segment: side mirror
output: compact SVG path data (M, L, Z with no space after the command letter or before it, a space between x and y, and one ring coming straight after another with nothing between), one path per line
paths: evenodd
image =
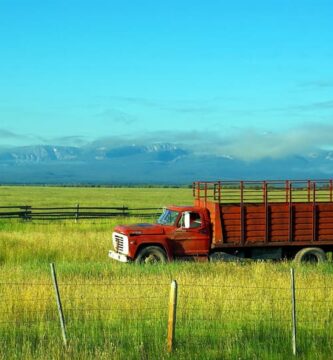
M184 212L183 215L184 223L184 227L185 229L189 229L190 227L190 212Z

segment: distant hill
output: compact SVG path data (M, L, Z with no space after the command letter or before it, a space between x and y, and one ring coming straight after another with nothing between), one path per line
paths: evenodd
M190 151L174 145L166 143L162 144L122 146L98 146L74 147L45 145L20 147L0 150L0 183L25 184L39 184L43 183L54 184L150 184L186 184L196 180L231 179L290 179L327 178L333 176L333 152L325 151L320 151L310 154L297 154L278 159L267 158L249 162L233 158L227 154L223 156L209 155L197 155Z

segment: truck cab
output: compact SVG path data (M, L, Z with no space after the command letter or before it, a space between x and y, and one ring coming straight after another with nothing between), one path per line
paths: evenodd
M115 228L112 236L113 246L114 250L109 250L109 257L116 260L123 262L135 261L139 263L147 263L164 262L172 260L176 258L193 257L207 259L210 250L211 234L211 223L208 212L205 208L189 206L170 206L165 208L161 215L155 224L150 224L146 223L130 225L120 225Z

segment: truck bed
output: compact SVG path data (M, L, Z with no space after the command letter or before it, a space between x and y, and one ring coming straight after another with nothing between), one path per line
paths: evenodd
M206 183L200 183L195 186L196 206L206 206L210 213L213 228L212 247L234 247L306 245L326 244L333 245L333 221L332 180L322 181L291 182L293 181L275 182L264 181L259 183L236 182L232 188L228 182L229 188L224 182Z

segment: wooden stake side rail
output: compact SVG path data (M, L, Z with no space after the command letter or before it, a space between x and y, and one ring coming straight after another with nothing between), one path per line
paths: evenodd
M220 203L240 203L274 203L317 202L333 202L333 179L327 180L286 180L282 181L278 180L256 181L218 181L212 182L206 181L200 182L194 182L192 186L193 192L193 197L197 200L201 201L203 206L208 201L214 201Z
M214 232L213 242L215 246L237 246L235 245L248 246L266 245L293 244L316 243L329 244L333 242L333 203L319 203L315 204L311 203L281 203L269 204L230 204L226 205L222 204L218 205L220 214L216 217L216 206L215 209L215 220L214 224L219 224L219 227L214 227ZM207 202L208 210L213 209L214 202Z
M213 247L238 247L296 245L313 244L333 244L333 191L332 180L317 180L295 181L287 180L285 181L239 181L197 182L193 184L193 191L196 206L202 206L207 208L213 217Z

